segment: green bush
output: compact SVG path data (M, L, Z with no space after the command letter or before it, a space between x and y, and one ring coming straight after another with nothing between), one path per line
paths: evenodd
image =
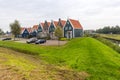
M65 38L60 38L60 41L67 41L69 39Z
M90 34L84 34L84 37L90 37Z
M33 37L33 35L28 35L27 37L28 39Z
M120 53L120 47L117 45L116 45L112 42L108 40L101 37L96 37L96 39L100 41L113 49L119 53Z

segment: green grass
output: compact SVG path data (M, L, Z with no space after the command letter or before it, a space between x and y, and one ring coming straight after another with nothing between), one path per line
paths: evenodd
M32 54L34 53L35 54L40 56L40 58L51 64L53 64L61 66L67 66L77 71L83 71L89 74L91 76L87 79L90 80L119 80L120 78L120 54L119 54L115 51L109 47L100 42L99 41L92 38L77 38L70 41L65 45L60 47L44 46L40 46L36 45L26 44L11 42L4 42L0 41L0 46L6 47L25 52Z
M4 62L5 65L9 65L14 66L22 68L20 69L23 70L28 71L34 69L35 68L37 68L28 61L22 57L18 57L17 55L17 57L13 55L1 53L3 54L1 55L0 56L6 58L7 59L6 62Z
M12 73L16 74L20 75L18 74L23 74L26 79L29 75L30 71L34 70L35 68L36 70L36 65L35 65L28 60L26 59L22 56L18 56L14 55L19 53L17 52L15 52L8 49L0 48L0 69L3 70L3 74L5 74L6 72L6 75L8 70L9 74L11 73L12 74ZM4 66L4 68L1 67ZM5 69L6 71L7 72L4 71ZM11 72L10 71L11 68Z

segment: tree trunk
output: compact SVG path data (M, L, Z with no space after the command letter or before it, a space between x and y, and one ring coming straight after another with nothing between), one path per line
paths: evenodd
M59 39L61 38L58 38L58 47L60 46L60 42Z
M14 42L15 40L15 34L14 36Z

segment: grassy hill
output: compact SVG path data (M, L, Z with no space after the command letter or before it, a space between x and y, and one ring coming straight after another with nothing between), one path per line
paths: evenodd
M69 68L75 69L74 70L79 72L83 72L89 75L88 80L119 80L120 78L120 54L119 54L112 49L100 42L92 38L77 38L70 41L65 45L60 47L48 46L40 46L24 44L20 43L8 42L4 42L0 41L0 46L2 46L10 48L23 52L39 55L41 59L47 62L47 63L57 65L62 67L65 66Z
M79 73L70 69L66 67L61 67L45 63L45 62L40 59L39 58L39 57L32 55L30 55L14 51L9 49L3 48L0 47L0 80L72 80L70 79L75 80L83 80L87 77L85 73L81 72L82 73Z
M96 80L119 80L120 78L120 54L119 54L107 46L96 40L91 38L77 38L79 39L74 39L64 46L57 50L56 48L56 52L52 53L54 52L43 54L41 54L47 56L47 58L45 58L47 61L58 64L59 63L68 65L74 69L80 71L84 71L88 73L89 73L90 77L89 79Z

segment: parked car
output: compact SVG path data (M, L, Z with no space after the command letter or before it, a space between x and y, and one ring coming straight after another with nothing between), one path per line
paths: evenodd
M2 41L9 40L13 39L11 38L3 38Z
M39 44L44 43L47 41L44 39L40 39L36 41L35 44Z
M25 42L29 44L30 43L35 43L37 40L37 38L31 38Z

